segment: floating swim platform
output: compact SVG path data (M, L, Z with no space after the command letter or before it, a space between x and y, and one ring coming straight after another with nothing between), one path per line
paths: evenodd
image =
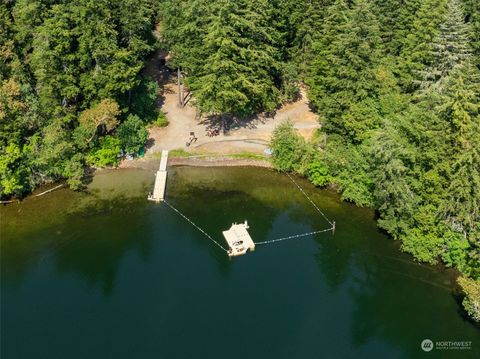
M247 230L249 227L247 221L241 224L233 223L229 230L222 232L224 236L229 248L227 252L229 256L238 256L246 254L248 250L253 251L255 248L255 244L249 234Z

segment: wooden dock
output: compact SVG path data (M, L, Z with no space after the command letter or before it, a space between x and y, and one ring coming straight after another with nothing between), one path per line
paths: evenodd
M164 150L161 157L159 169L155 175L155 181L154 186L153 193L148 196L148 199L156 202L160 202L164 200L166 187L167 173L168 151Z
M253 251L255 248L255 244L249 234L247 230L249 227L246 220L245 223L239 224L233 223L230 229L222 232L224 236L229 247L228 254L230 256L238 256L246 254L247 250Z

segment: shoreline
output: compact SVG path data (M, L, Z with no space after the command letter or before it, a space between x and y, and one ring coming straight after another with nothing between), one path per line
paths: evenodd
M174 156L169 159L168 167L180 167L184 166L193 167L256 167L260 168L273 169L271 162L265 157L265 159L245 158L235 158L235 155L216 154L209 154L205 155L179 156ZM117 167L97 168L89 168L92 177L99 173L124 169L142 170L156 172L158 169L160 159L153 156L126 161L124 159ZM411 260L411 264L417 266L426 267L433 271L440 271L451 280L451 286L447 289L454 293L461 293L461 290L455 279L462 274L455 268L447 267L444 263L440 262L433 264L422 262L416 262L410 253L402 251L399 242L395 241L395 246L398 252L399 257L403 254L407 254ZM15 199L2 204L4 205L0 207L7 207L14 204L22 204L26 199L27 201L39 197L48 197L48 193L63 189L70 189L61 181L47 183L37 188L27 196L21 199ZM391 239L391 235L381 229L377 225L377 230L382 231L387 237ZM236 156L243 156L248 157L248 154L237 154ZM406 260L401 258L394 258L399 261ZM328 188L329 191L337 192L332 188ZM374 219L374 221L378 224L377 219ZM357 207L354 203L350 205ZM369 209L375 210L373 207ZM433 284L427 281L424 281L428 283Z
M182 157L178 156L169 158L168 162L168 166L181 166L204 167L250 167L273 168L271 162L266 159L244 158L236 158L230 155L201 155L197 156ZM156 171L158 168L159 160L155 158L148 158L144 159L139 159L128 161L122 161L116 169L134 168L139 169L152 170Z
M266 159L242 158L235 158L234 155L196 155L191 156L176 156L169 158L168 166L214 167L250 167L273 168L271 162ZM104 171L127 169L137 169L148 170L156 172L159 165L159 159L152 157L137 159L128 161L124 160L116 167L94 168L89 168L88 170L91 176L95 176L95 174ZM65 184L63 179L58 181L45 183L39 186L23 198L12 198L0 201L0 204L5 206L14 203L19 203L27 199L34 198L61 188L69 188Z
M267 160L242 158L234 158L226 156L224 157L207 157L203 158L187 157L175 157L170 160L170 166L182 166L205 167L236 167L234 166L243 167L252 167L273 168L271 162Z

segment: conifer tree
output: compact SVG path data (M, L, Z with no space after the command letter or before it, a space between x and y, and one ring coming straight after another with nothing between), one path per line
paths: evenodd
M408 139L401 135L394 125L390 124L383 130L377 132L370 140L371 144L370 148L375 176L375 188L374 193L377 204L382 216L379 220L379 225L390 233L397 239L406 234L413 223L413 215L419 200L413 190L411 185L412 177L411 170L408 165L414 159L416 152L412 145L408 143Z
M438 32L431 45L429 65L423 70L419 71L420 81L420 87L425 88L431 86L441 87L451 71L455 68L463 63L471 54L470 39L469 37L471 33L469 26L464 21L464 12L458 0L449 0L447 4L443 19L439 27Z
M431 61L431 44L433 40L438 33L438 27L443 18L446 0L424 0L421 6L415 15L411 32L406 36L404 45L400 54L397 60L396 72L399 78L399 82L404 91L409 92L415 91L418 87L417 78L418 80L418 72L424 69Z
M310 86L310 98L318 110L324 117L326 129L330 131L345 132L341 117L356 103L369 98L375 98L379 92L379 85L376 75L376 70L381 58L379 30L378 23L368 2L363 0L357 0L351 10L344 0L337 0L328 10L321 38L315 45L315 58L312 64L313 77L308 82Z
M439 110L442 117L449 125L450 129L447 137L451 144L449 156L452 160L449 184L440 211L444 219L451 224L452 228L463 233L466 238L480 238L480 232L478 226L480 222L480 150L478 146L478 140L480 136L480 71L474 66L467 62L461 67L457 67L449 77Z
M78 60L78 55L75 51L76 45L76 39L78 32L76 25L77 14L73 5L63 5L54 5L48 13L48 18L37 28L33 44L34 47L31 59L32 68L37 82L36 86L38 91L41 103L46 109L60 111L62 106L66 107L73 102L80 93L79 83L80 75Z
M415 15L421 4L421 0L374 0L374 11L379 21L382 41L385 52L394 56L398 56L404 45L406 36L411 33L412 27L414 21Z
M198 68L202 66L206 56L203 46L203 40L208 30L213 4L207 0L169 0L162 4L161 8L159 9L161 17L161 31L162 41L167 45L172 58L171 62L172 66L180 68L189 75L196 73Z
M0 57L3 61L0 61L0 81L6 80L8 74L9 75L11 70L9 64L15 57L13 35L13 26L10 12L4 3L0 3Z
M465 8L465 14L466 22L470 25L471 33L470 37L471 39L471 45L474 51L475 57L474 61L480 69L480 2L476 0L464 0Z
M271 110L277 105L278 97L278 91L274 83L277 73L276 50L274 46L274 38L268 26L269 22L269 3L265 0L254 2L243 0L237 1L223 0L213 4L208 27L208 32L203 39L203 47L206 54L202 64L191 74L187 78L187 83L194 94L196 104L203 112L217 114L227 114L245 116L260 110Z
M322 28L321 24L323 23L327 8L335 1L331 0L314 0L312 1L294 1L290 7L288 17L290 18L291 30L295 32L292 34L290 43L292 60L297 64L298 71L304 78L308 77L310 70L309 65L312 59L314 43L319 40ZM286 3L292 3L287 0Z

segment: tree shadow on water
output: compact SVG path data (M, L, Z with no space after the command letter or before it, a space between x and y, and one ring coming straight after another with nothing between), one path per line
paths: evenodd
M336 234L323 233L315 238L318 248L314 257L323 278L329 289L332 296L342 296L341 307L335 309L351 314L351 320L347 322L352 350L358 354L373 353L389 348L400 357L416 358L425 355L420 347L421 341L426 338L434 340L459 340L476 342L480 341L480 333L477 325L468 320L461 306L461 299L458 295L453 298L455 284L450 272L441 266L435 267L415 262L412 257L399 251L399 245L377 228L371 212L358 208L341 204L341 210L336 210L333 217L327 210L327 214L336 220ZM304 213L303 221L312 229L318 228L320 222L317 215L307 207L303 208L299 198L290 216L295 221L301 221L301 213ZM466 357L475 357L472 349L470 353L464 352Z
M140 260L147 261L151 254L152 248L152 236L148 235L149 229L141 219L144 215L144 204L140 200L122 197L106 200L98 200L83 208L79 212L72 214L65 224L69 231L80 234L81 238L55 251L52 256L56 269L61 273L70 273L78 275L85 280L91 288L97 287L101 288L103 294L107 297L111 295L114 289L117 274L122 261L129 252L136 251Z
M478 341L480 337L478 327L465 320L464 314L460 315L458 310L461 304L452 299L452 283L444 281L449 277L445 271L416 263L403 253L398 252L394 245L384 238L384 243L376 243L377 249L366 248L358 232L354 232L349 235L357 238L361 248L342 238L334 237L332 241L319 241L319 251L316 256L317 262L330 289L335 292L346 289L347 312L352 312L351 328L351 345L360 352L374 347L383 342L390 346L399 350L402 356L411 358L422 357L423 353L420 348L421 341L426 338L434 340L451 340ZM348 233L340 233L342 237ZM373 237L368 240L374 242Z

